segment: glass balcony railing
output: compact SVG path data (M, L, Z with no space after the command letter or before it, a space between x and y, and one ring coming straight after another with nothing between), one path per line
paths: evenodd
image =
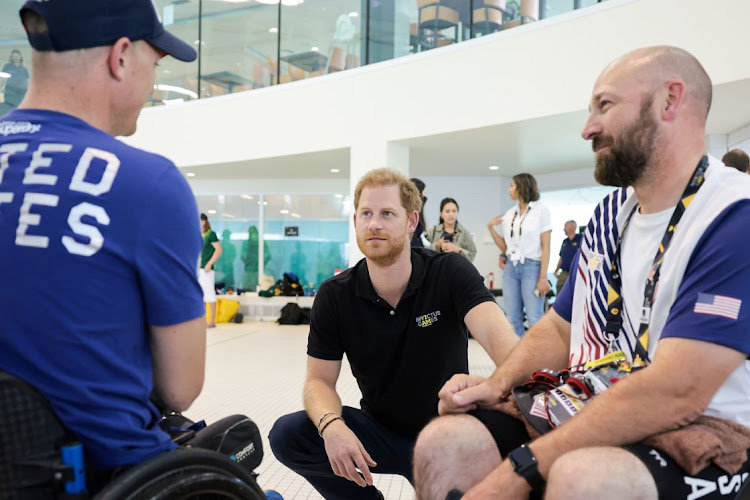
M605 0L153 0L166 28L195 46L199 53L197 62L186 64L167 57L160 65L154 92L145 106L168 105L195 99L228 94L310 78L445 46L593 5ZM4 0L0 5L0 86L4 98L0 103L0 115L16 106L25 92L31 51L18 16L23 0Z

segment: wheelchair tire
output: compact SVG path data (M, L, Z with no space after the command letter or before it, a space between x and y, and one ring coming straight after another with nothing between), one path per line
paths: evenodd
M196 448L182 448L162 454L135 466L117 477L93 498L97 500L135 500L232 499L265 500L265 495L255 480L255 475L248 472L226 456L213 451Z
M132 499L167 500L258 500L265 499L265 495L259 496L257 491L247 484L236 478L229 477L223 473L215 472L202 472L193 471L177 480L173 478L164 478L132 493Z

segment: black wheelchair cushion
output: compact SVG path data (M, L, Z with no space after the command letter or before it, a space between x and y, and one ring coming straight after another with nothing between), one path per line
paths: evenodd
M58 419L46 398L33 387L17 378L0 370L0 498L10 500L38 498L54 498L61 485L60 449L62 445L75 440Z
M240 465L247 471L252 473L261 463L263 458L263 447L260 432L256 424L250 419L243 415L232 415L219 420L199 431L190 443L195 448L200 448L212 450L228 456Z

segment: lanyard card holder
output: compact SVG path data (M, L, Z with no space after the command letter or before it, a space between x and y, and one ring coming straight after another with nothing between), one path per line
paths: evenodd
M560 425L574 416L592 399L629 374L645 367L645 363L638 356L632 364L626 360L621 350L584 365L585 371L574 371L567 369L560 372L554 372L550 370L543 370L533 373L530 381L513 388L511 392L516 402L527 421L538 431L543 434Z

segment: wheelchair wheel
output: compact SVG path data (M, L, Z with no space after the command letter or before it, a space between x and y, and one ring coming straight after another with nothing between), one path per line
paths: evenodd
M116 478L93 498L97 500L187 500L226 499L265 500L265 495L255 480L255 475L248 472L227 457L216 452L202 449L190 448L175 450L162 454L132 468Z
M164 500L246 500L251 499L256 500L264 499L265 495L259 496L257 491L247 484L236 478L229 477L222 473L214 472L198 472L194 470L177 473L181 478L171 477L165 477L133 492L130 498L137 499Z

